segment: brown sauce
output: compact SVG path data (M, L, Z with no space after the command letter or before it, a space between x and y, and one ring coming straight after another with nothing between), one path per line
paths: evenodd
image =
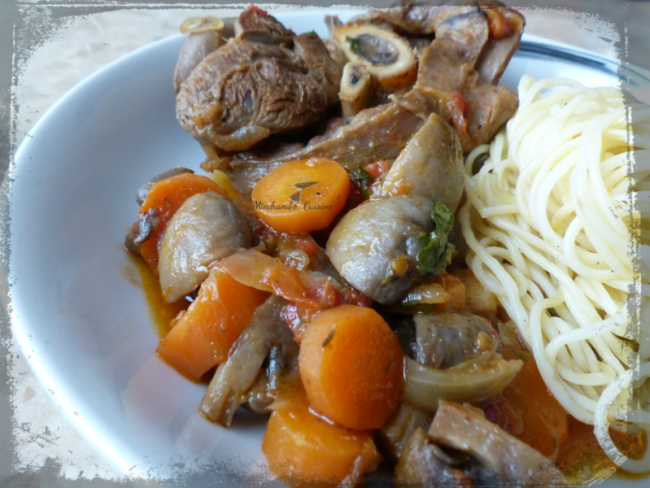
M171 304L167 303L163 298L158 278L155 274L143 259L128 252L130 259L135 266L140 276L140 281L150 312L152 320L158 334L161 338L165 336L170 329L170 323L180 312L186 310L189 305L188 301L183 299Z
M569 426L569 440L557 459L556 463L570 481L576 484L590 484L598 480L607 478L611 476L628 479L646 479L650 474L649 472L639 474L627 472L617 467L607 456L596 439L593 426L585 424L570 417ZM641 459L647 448L647 440L645 435L623 434L610 428L610 434L614 443L624 454L633 459Z

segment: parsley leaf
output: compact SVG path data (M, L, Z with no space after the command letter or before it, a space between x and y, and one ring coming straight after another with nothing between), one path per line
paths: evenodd
M433 199L432 216L434 223L434 228L431 232L420 237L420 243L422 248L418 254L418 261L421 273L426 277L435 275L440 269L444 269L451 261L452 254L455 248L453 244L448 243L448 236L455 220L453 214L449 211L445 205Z
M350 50L353 54L360 55L361 53L361 43L360 39L356 38L346 37L346 41L350 44Z
M349 173L349 177L352 182L361 190L364 200L366 200L370 197L371 193L370 187L374 183L374 179L370 175L369 173L360 166L357 167L357 168Z

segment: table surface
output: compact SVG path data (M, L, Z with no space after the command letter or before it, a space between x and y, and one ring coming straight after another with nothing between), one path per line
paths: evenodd
M40 46L21 57L21 44L14 42L14 65L13 93L12 146L13 151L44 112L66 92L97 69L142 46L178 32L178 25L185 17L205 15L208 11L194 10L133 8L112 10L94 8L87 11L87 15L63 15L63 22L26 2L22 10L9 15L0 15L0 31L5 31L35 15L41 15L40 23L62 25L55 32L44 28L50 35L44 36ZM51 395L39 384L18 347L9 340L9 353L6 373L11 380L11 388L2 389L1 394L8 395L13 389L13 418L3 412L3 422L10 422L14 437L2 439L0 443L13 442L13 458L3 461L9 465L0 474L10 473L11 486L50 486L54 479L58 486L69 486L65 480L86 479L115 479L121 475L86 443L60 411ZM650 2L609 0L596 2L555 0L546 2L518 1L512 3L521 8L527 19L526 32L541 35L589 49L609 58L617 58L650 69L650 60L647 54L650 47L650 35L646 25L650 20ZM5 92L5 100L0 99L0 111L8 106ZM2 65L0 73L6 73L7 66Z

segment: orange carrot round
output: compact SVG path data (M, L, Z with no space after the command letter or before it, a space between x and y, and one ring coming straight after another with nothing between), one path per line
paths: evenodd
M350 182L346 170L333 160L325 158L312 158L305 160L288 162L268 174L259 181L252 192L253 201L258 217L276 231L291 234L305 233L326 228L343 208L350 191Z
M186 377L196 381L211 368L227 359L230 348L249 322L257 307L268 297L268 293L242 284L235 280L228 274L214 267L208 277L201 286L197 298L180 317L169 332L160 342L157 351L160 357Z
M369 432L352 431L339 426L330 424L310 413L308 403L284 402L283 406L274 410L268 423L266 432L262 442L262 449L267 459L271 472L291 486L337 486L347 478L355 483L360 475L375 468L381 459Z
M302 339L299 361L299 370L310 404L314 410L345 427L359 430L380 428L398 405L404 384L404 355L397 337L380 315L372 309L350 305L343 305L317 313L307 328Z
M160 223L141 247L141 255L153 270L158 271L158 243L168 223L179 208L188 198L196 194L211 191L227 196L225 191L216 183L207 177L190 173L185 173L153 183L140 209L139 214L147 213L151 209L155 209Z

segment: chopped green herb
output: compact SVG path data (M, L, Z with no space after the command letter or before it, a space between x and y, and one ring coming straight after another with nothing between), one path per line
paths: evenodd
M357 55L361 55L361 43L360 39L356 38L346 37L346 41L350 44L350 49L352 53Z
M454 216L443 203L433 200L432 216L434 224L434 228L430 233L425 235L420 238L421 250L418 254L418 260L421 273L426 277L435 275L440 269L444 269L451 261L452 254L455 248L453 244L448 243L448 236L454 222Z
M361 190L363 197L366 201L370 197L371 193L370 187L375 182L371 175L359 165L357 168L349 173L349 177L352 182Z
M323 342L321 347L325 347L330 343L334 336L335 332L336 329L334 328L327 336Z

